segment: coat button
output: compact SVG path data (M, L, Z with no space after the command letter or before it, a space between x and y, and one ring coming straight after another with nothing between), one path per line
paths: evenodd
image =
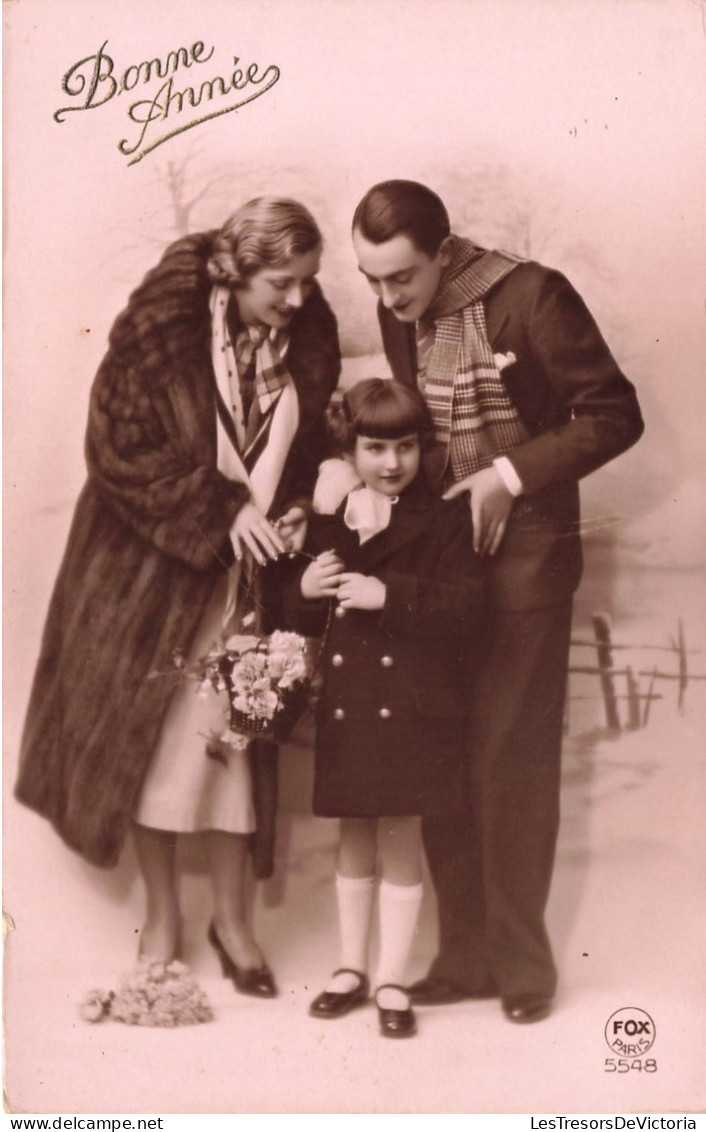
M394 661L392 657L388 655L386 655L381 658L380 662L383 667L388 668L392 667L394 665Z
M345 717L345 711L341 708L336 708L333 713L334 719L339 720L343 720Z
M384 720L391 718L392 713L390 709L386 707L384 707L379 710L379 717Z
M342 618L346 615L346 611L342 606L337 606L335 610L335 616L338 618Z
M331 660L332 666L338 667L342 666L344 662L344 658L341 654L337 653L332 656Z

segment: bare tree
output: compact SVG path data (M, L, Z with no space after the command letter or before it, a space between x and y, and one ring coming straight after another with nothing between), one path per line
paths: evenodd
M150 234L149 239L163 244L165 237L174 239L186 235L196 227L194 218L203 202L222 198L230 175L226 169L205 167L197 150L191 149L178 158L171 158L165 162L155 166L155 176L150 184L159 190L161 196L166 189L166 200L158 205L153 215L158 224Z

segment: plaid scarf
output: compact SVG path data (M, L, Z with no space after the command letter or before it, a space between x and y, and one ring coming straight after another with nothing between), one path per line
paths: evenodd
M459 237L454 237L452 261L444 275L440 289L417 328L418 379L431 413L435 428L436 447L428 454L426 470L431 482L445 487L491 464L496 456L509 451L527 438L527 433L501 379L487 335L483 298L490 288L512 270L520 262L502 253L486 251Z

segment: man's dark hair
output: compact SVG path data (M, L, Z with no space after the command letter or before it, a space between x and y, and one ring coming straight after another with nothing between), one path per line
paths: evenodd
M358 230L364 238L375 244L381 244L401 234L407 236L420 251L431 257L435 256L441 243L450 233L450 224L447 211L442 201L432 190L417 182L404 180L390 180L375 185L366 193L355 210L352 225L352 231Z

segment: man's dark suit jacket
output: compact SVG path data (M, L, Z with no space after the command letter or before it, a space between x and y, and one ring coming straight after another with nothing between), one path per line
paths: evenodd
M494 353L515 354L516 361L501 370L501 376L530 438L507 454L523 484L524 494L516 501L501 547L494 558L486 560L491 599L497 609L518 611L545 607L569 600L579 582L582 566L578 480L626 450L640 438L644 427L634 388L618 367L583 300L561 274L533 262L520 263L483 297L489 341ZM416 350L414 325L402 323L380 304L379 315L384 347L395 379L416 386Z

